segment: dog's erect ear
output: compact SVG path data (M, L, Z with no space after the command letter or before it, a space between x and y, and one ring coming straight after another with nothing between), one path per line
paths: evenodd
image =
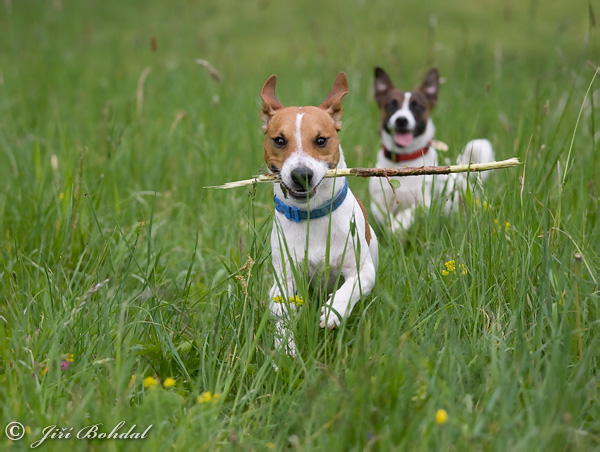
M437 96L439 88L439 77L438 72L436 68L431 68L428 72L420 88L420 89L427 97L434 106L437 101Z
M264 84L261 90L261 96L263 104L262 108L261 117L263 121L263 129L265 132L269 122L277 111L278 110L285 107L278 101L275 94L276 80L276 75L271 75Z
M341 71L337 76L333 87L319 107L327 112L336 122L336 128L339 132L341 128L342 108L341 103L342 98L348 93L348 85L345 73Z
M391 80L387 74L382 68L376 67L375 70L374 88L375 90L375 98L377 101L379 97L384 94L389 90L395 88Z

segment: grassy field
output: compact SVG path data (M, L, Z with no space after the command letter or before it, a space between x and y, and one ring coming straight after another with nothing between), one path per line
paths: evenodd
M600 450L600 222L600 76L591 83L600 60L600 9L585 1L422 2L360 1L179 1L5 0L0 8L0 435L10 421L20 421L28 432L20 442L0 436L0 450L26 450L51 425L79 430L98 423L108 432L121 420L141 431L153 425L145 440L49 439L38 448L46 450L492 450ZM379 228L380 265L374 293L360 302L343 329L320 331L318 295L300 312L295 329L300 356L293 361L273 350L273 323L266 309L272 277L269 242L273 208L271 187L218 191L202 187L245 178L263 169L259 90L269 75L277 73L279 100L290 105L320 103L342 69L350 80L341 137L349 166L373 166L378 149L377 114L371 88L373 68L380 65L403 87L416 86L428 67L436 65L444 79L434 117L438 138L451 145L444 159L453 160L468 140L484 136L492 141L499 159L519 156L525 165L493 173L483 193L465 199L460 211L447 219L434 205L400 241ZM350 180L352 191L368 201L367 181ZM205 58L220 72L220 82L195 61ZM454 260L458 271L444 276L445 263ZM438 424L435 413L444 409L448 421Z

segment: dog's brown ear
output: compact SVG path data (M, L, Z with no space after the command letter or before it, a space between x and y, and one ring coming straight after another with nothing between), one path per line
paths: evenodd
M431 68L428 72L420 88L419 89L426 95L430 102L434 105L437 101L437 97L439 89L439 77L438 72L436 68Z
M385 71L381 67L376 67L375 70L374 86L375 94L375 99L379 100L381 96L388 92L390 90L394 88L394 86L391 80Z
M278 100L275 94L276 80L276 75L271 75L264 84L261 90L261 96L263 104L262 108L261 117L263 121L263 131L266 131L268 124L278 109L285 108Z
M344 72L340 72L337 76L334 85L324 100L318 107L324 110L333 118L336 123L336 130L340 131L341 129L342 108L341 103L342 98L348 93L348 85L346 76Z

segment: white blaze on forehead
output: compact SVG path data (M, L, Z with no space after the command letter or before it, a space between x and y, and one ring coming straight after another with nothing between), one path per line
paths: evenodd
M405 95L401 110L409 110L409 102L412 95L412 93L410 92L406 92Z
M308 167L313 173L313 177L311 185L312 189L319 184L328 168L326 161L319 160L304 152L302 144L302 134L301 130L302 124L302 119L305 113L298 113L296 116L294 138L296 142L296 150L290 154L283 164L281 171L281 177L285 185L292 188L294 184L291 174L294 169L300 167Z
M409 108L409 104L412 93L408 92L404 95L404 100L400 109L393 113L388 122L389 127L392 131L395 127L395 123L398 118L403 117L407 119L408 123L408 129L413 129L416 125L416 121L413 114Z
M302 118L304 115L304 113L298 113L296 117L296 123L295 138L297 147L297 151L303 151L302 145L301 128Z

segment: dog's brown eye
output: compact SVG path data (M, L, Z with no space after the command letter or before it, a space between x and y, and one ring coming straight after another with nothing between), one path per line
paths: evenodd
M272 139L274 145L278 148L283 148L285 145L285 140L283 137L279 136Z
M393 112L397 110L398 108L398 103L395 99L393 100L387 104L387 108L389 112Z
M422 105L415 101L412 101L409 108L415 112L420 112L424 111L425 108Z
M324 137L318 137L315 141L315 142L317 146L322 148L323 147L327 144L328 139Z

